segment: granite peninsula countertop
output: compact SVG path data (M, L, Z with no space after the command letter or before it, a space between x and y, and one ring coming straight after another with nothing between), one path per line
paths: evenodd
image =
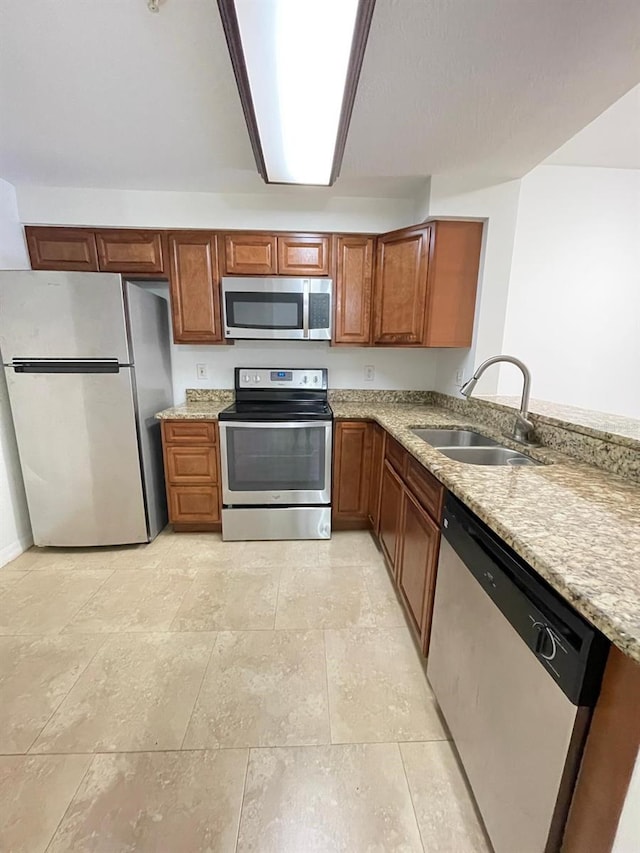
M548 464L522 467L469 465L451 460L411 433L412 426L471 427L510 445L495 429L451 409L416 403L333 401L331 405L337 419L364 419L376 421L523 558L567 600L627 655L640 663L640 485L578 461L559 452L542 447L531 451L531 455ZM158 418L215 419L228 402L191 402L159 413Z

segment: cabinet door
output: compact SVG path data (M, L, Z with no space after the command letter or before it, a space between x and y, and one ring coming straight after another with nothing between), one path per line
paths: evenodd
M432 224L435 230L431 248L432 256L430 261L425 345L435 347L471 347L475 312L476 296L483 231L483 223L476 221L439 221Z
M225 259L224 264L225 274L232 275L275 275L277 271L277 262L276 239L275 235L265 234L227 234L224 238Z
M333 491L332 502L334 527L367 528L371 459L372 423L363 421L337 421L335 425L334 449L335 447Z
M336 241L337 261L337 269L335 287L335 343L365 345L370 343L371 335L372 280L374 243L373 238L356 236L339 236Z
M385 431L377 424L373 424L372 429L371 477L370 482L368 510L368 519L372 530L377 534L379 526L380 502L381 481L384 455Z
M405 488L404 497L404 510L402 515L400 555L398 561L398 585L425 652L428 645L428 635L430 631L436 567L440 534L439 528Z
M428 225L411 229L407 229L378 237L378 243L375 282L375 309L374 344L422 346L424 340L427 288L428 254L431 229Z
M171 232L168 239L170 262L170 285L174 339L176 343L221 343L223 339L220 318L220 289L216 235L210 232L195 231L191 232Z
M98 271L98 262L95 235L93 231L79 228L54 228L26 226L25 231L32 269L38 270L93 271Z
M400 530L403 490L402 482L389 463L385 460L383 468L380 507L380 543L395 577L397 577L397 558Z
M183 524L212 524L220 521L220 508L218 490L217 486L197 485L173 485L168 489L169 507L169 518L172 523Z
M298 234L283 236L277 236L278 263L278 273L285 275L308 276L327 276L329 272L329 237L325 235Z
M119 230L96 231L96 236L99 266L100 271L117 272L128 274L163 274L165 269L164 256L164 241L162 233L158 231Z

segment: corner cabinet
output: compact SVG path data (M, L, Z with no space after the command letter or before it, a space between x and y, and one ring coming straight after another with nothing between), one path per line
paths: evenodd
M221 320L221 303L217 240L215 233L199 231L169 232L168 239L170 289L174 339L175 343L214 344L223 343Z
M435 220L425 224L378 236L375 281L375 311L373 341L374 345L434 347L467 347L471 345L483 228L482 221Z
M209 421L162 420L162 439L169 520L177 532L221 530L221 511L219 446L217 424Z

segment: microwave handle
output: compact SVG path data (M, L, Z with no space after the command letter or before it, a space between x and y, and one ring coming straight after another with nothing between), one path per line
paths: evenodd
M310 284L308 279L303 279L303 337L307 339L309 338L309 314L310 308L309 285Z

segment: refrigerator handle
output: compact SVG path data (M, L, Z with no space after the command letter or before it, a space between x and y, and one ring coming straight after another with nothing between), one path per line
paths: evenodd
M119 373L121 365L116 359L88 360L35 360L13 359L11 365L16 373L52 373L69 374L92 373Z

